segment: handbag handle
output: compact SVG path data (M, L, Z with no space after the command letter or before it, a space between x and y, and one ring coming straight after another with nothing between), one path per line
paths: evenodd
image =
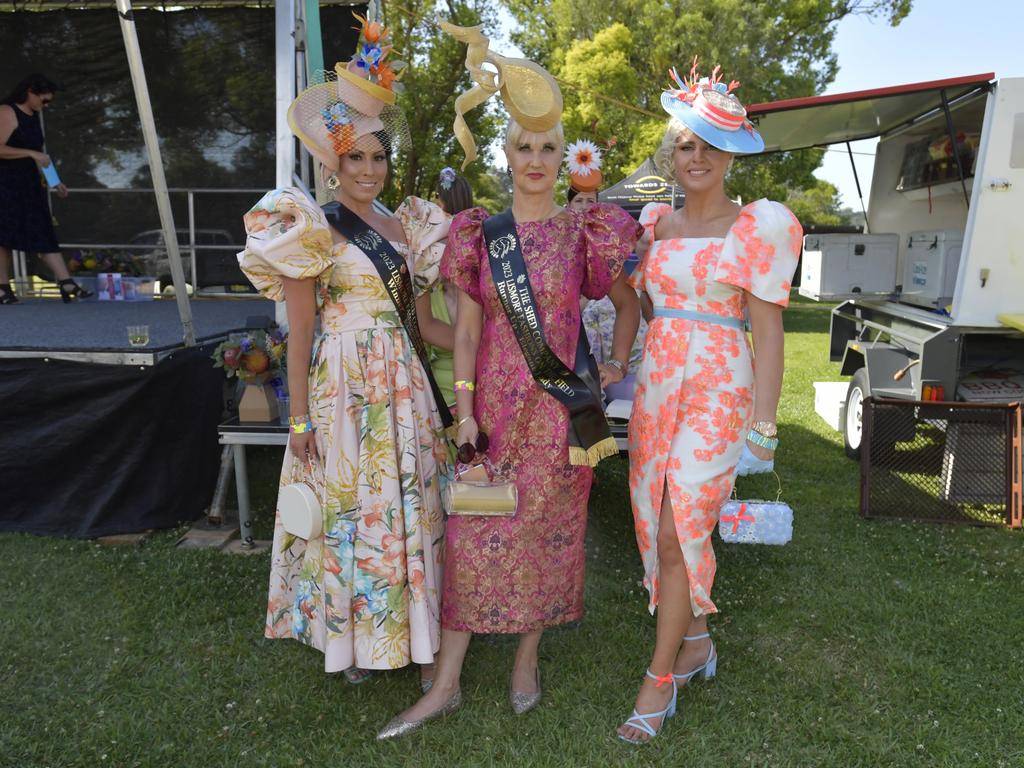
M779 502L781 499L782 489L782 485L780 477L777 472L773 469L771 473L775 476L778 487L777 494L775 502ZM738 497L735 482L734 483L731 495L731 500L739 500Z
M482 460L476 464L467 465L457 461L454 466L454 470L453 474L456 481L460 480L462 472L471 470L474 466L484 466L488 477L493 479L495 473L493 465L489 457L486 453L481 453Z
M323 497L321 500L317 487L317 480L313 462L310 455L306 453L306 463L309 470L309 475L301 481L308 486L323 507L325 504L327 492L326 485L326 478L322 470L320 473L319 485L323 492Z

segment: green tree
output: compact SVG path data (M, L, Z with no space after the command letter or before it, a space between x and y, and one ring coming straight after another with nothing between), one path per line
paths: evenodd
M811 225L841 225L853 223L850 210L842 208L837 188L829 182L815 178L815 183L809 187L791 194L785 199L788 206L797 218L805 227Z
M670 84L668 69L674 66L685 75L695 54L700 54L703 75L720 62L728 78L741 81L740 98L747 104L819 93L834 79L838 65L832 47L838 21L853 13L884 18L897 25L910 10L912 0L680 0L675 3L651 3L646 0L503 0L520 27L512 37L528 55L543 63L560 79L566 105L565 124L571 139L581 134L617 140L607 166L606 181L613 184L653 152L663 132L666 118L659 104L661 91ZM821 160L817 151L750 158L736 164L730 178L730 191L748 200L766 195L785 200L789 191L814 185L811 173Z
M413 147L396 161L393 186L383 196L383 202L395 207L408 194L431 198L440 170L446 166L460 168L463 153L452 135L455 96L472 86L464 67L465 46L440 31L434 20L440 15L458 25L470 26L478 24L493 32L497 21L496 5L490 0L413 0L401 4L388 4L388 25L392 30L396 56L410 64L402 78L404 90L398 100L409 124ZM500 187L488 178L490 154L489 146L501 129L501 118L491 103L465 115L480 148L480 158L464 172L474 190L487 192L484 198L497 200Z

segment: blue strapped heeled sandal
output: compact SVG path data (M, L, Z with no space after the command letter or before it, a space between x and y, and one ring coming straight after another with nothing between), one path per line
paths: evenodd
M673 677L677 685L681 687L688 684L690 681L702 678L706 681L714 677L717 671L717 653L713 640L709 649L707 658L703 664L685 673L679 674L673 673ZM684 641L695 641L710 638L708 631L698 635L683 637Z
M657 736L662 730L667 719L676 713L677 706L678 690L674 675L670 673L663 676L657 676L648 669L645 674L650 678L656 681L656 688L670 682L672 686L672 696L667 707L659 711L641 714L635 709L630 717L625 721L624 725L631 726L649 735L650 739L630 739L618 733L619 739L631 744L642 744ZM662 718L661 723L656 730L650 723L649 719Z

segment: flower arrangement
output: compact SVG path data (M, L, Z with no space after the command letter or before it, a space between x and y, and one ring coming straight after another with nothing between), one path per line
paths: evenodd
M287 338L278 331L267 333L261 329L234 336L218 345L211 355L215 367L222 368L229 378L237 376L244 381L252 381L283 368L285 364L287 344Z
M406 62L393 59L388 61L388 56L393 52L393 47L390 43L390 30L379 21L380 9L378 0L371 0L368 5L366 17L352 13L361 25L358 29L360 33L353 62L357 70L372 82L386 89L401 92L401 84L397 82L401 77Z
M76 250L68 251L66 263L70 272L74 274L93 274L103 272L118 272L131 276L141 276L145 274L144 266L136 256L124 253L109 253L99 250Z

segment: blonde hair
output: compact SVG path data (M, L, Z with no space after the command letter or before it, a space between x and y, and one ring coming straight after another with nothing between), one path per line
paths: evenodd
M529 132L524 128L514 119L510 117L506 130L504 146L508 149L515 147L520 141L524 133ZM538 134L546 140L554 141L558 146L560 150L564 149L565 143L563 126L559 120L556 126L544 133Z
M663 178L674 181L674 169L673 154L679 138L684 130L689 130L683 123L673 116L668 122L660 144L653 156L653 164Z
M674 178L675 170L673 158L674 151L684 131L707 144L697 133L673 116L669 120L661 142L653 156L653 160L656 170L667 180L679 182ZM731 153L726 150L718 150L733 157L736 153Z

